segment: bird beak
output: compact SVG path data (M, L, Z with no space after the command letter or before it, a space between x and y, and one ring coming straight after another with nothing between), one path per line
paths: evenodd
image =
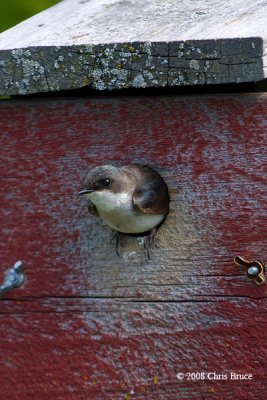
M91 190L86 188L84 190L83 188L80 192L79 191L77 195L80 196L80 195L89 194L93 192L95 190Z

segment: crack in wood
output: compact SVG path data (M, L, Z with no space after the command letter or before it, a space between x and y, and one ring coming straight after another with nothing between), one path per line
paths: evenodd
M264 78L262 59L262 40L258 38L217 40L212 54L209 53L209 47L205 41L173 42L163 44L159 43L118 43L90 46L88 52L88 46L76 46L49 47L7 50L0 50L0 77L2 81L0 92L7 94L21 94L72 89L88 86L98 90L112 89L170 86L177 86L251 81L258 81ZM245 50L239 54L234 51L237 41Z
M236 294L238 295L217 294L211 295L207 294L203 295L197 295L194 297L201 297L205 299L196 298L194 299L170 299L166 298L162 299L153 299L139 298L124 296L91 296L44 296L28 298L24 298L18 297L14 300L10 298L0 299L0 301L6 302L8 304L16 303L18 306L20 302L21 303L34 302L41 300L77 300L108 301L114 302L118 301L118 304L137 303L142 303L159 304L164 303L170 304L197 303L201 303L218 302L223 301L226 299L235 299L239 300L243 299L256 300L258 301L267 300L267 296L255 297L257 296L242 295ZM213 298L214 300L209 299Z

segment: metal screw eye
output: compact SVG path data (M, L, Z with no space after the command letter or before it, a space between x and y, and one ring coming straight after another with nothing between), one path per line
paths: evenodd
M254 281L257 285L261 285L265 283L266 283L265 271L265 267L263 263L257 260L253 260L249 261L240 256L236 256L234 260L236 264L245 268L246 268L246 275L249 279Z
M24 271L23 264L21 261L17 261L15 264L4 273L4 281L2 285L0 287L0 296L6 293L12 289L21 286L24 281Z

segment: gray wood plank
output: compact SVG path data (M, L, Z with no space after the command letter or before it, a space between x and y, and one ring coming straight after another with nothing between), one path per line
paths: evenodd
M259 81L266 77L266 68L267 4L264 0L204 1L145 0L101 0L81 1L65 0L55 6L35 16L0 35L0 94L25 94L78 88L89 86L98 90L149 87L180 86L202 84L214 84Z

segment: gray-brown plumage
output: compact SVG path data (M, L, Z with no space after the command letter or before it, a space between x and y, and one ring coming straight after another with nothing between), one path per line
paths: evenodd
M119 232L131 234L135 234L153 231L163 222L169 211L169 199L168 188L162 177L153 169L147 166L138 164L130 164L119 168L109 165L105 165L93 168L86 176L83 187L79 194L84 195L93 203L98 213L106 222L110 227Z

